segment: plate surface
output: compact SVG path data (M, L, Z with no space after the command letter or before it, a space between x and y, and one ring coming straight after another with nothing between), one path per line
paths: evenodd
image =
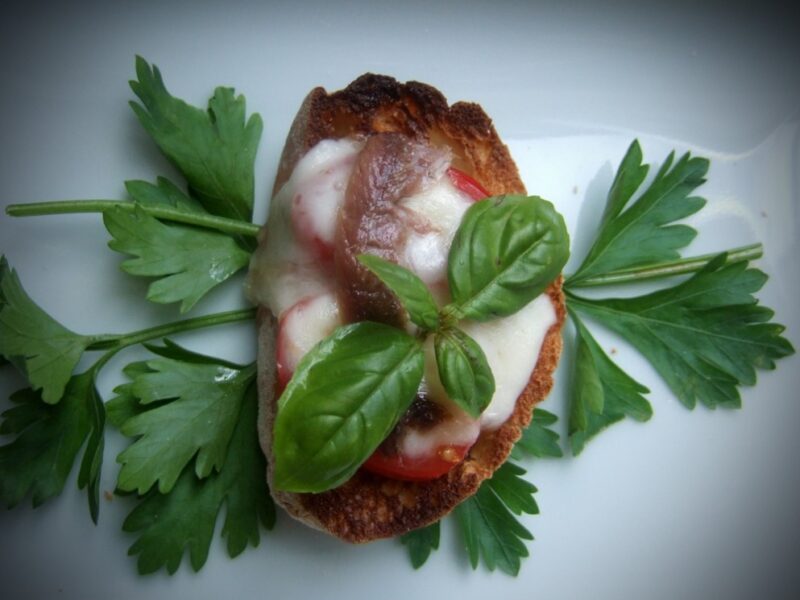
M202 106L216 85L234 85L266 122L257 162L257 220L262 220L279 152L294 113L307 90L318 84L336 90L367 70L432 83L451 99L481 102L512 150L530 192L553 200L568 220L577 260L585 250L615 169L631 139L639 137L648 162L660 163L671 149L705 155L713 160L708 182L701 190L709 205L691 221L701 232L688 252L698 254L762 240L766 255L758 265L772 276L759 297L776 312L794 346L800 345L799 295L800 217L800 27L796 18L759 3L758 9L624 4L438 3L408 1L388 6L314 2L291 9L250 2L178 2L82 5L66 10L45 6L7 11L0 26L4 83L0 114L3 143L0 183L2 204L73 198L124 198L123 181L173 174L126 107L136 52L160 67L171 93ZM794 355L742 392L744 408L739 411L684 410L643 360L621 341L598 331L598 339L635 377L650 387L655 414L649 424L618 424L589 445L581 457L529 463L529 477L537 486L541 515L524 520L536 537L518 578L468 568L453 530L445 527L441 550L417 573L410 568L403 549L394 540L354 548L307 529L281 514L275 531L263 533L260 545L231 562L218 535L205 568L195 575L185 561L175 576L138 577L126 551L134 539L119 530L129 506L124 498L102 502L99 526L90 525L83 496L70 479L62 496L33 511L28 505L0 513L0 576L4 598L261 597L395 598L451 596L457 598L787 598L799 585L800 435L800 360ZM144 302L146 282L123 275L97 214L15 220L0 217L0 249L19 272L29 295L71 329L89 333L128 331L176 318L176 309ZM191 347L241 361L253 359L254 335L247 325L181 337ZM198 313L244 306L239 279L199 303ZM544 407L563 416L566 411L571 346L568 342L556 386ZM113 490L122 439L110 431L100 490ZM131 350L107 365L98 384L107 400L123 365L140 355ZM0 403L22 382L7 368L0 382Z

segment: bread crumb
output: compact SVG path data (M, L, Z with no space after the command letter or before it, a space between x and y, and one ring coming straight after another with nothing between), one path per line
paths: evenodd
M401 503L405 508L409 509L413 509L416 505L416 497L411 490L405 490L405 489L400 492L399 497Z
M106 489L103 493L105 500L111 502L113 499L113 493L107 490Z
M615 355L617 353L617 349L614 347L613 346L610 350L610 354L613 355Z

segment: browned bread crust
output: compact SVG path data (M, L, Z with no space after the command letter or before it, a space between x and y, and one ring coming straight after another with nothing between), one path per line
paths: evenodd
M514 411L508 420L496 430L483 432L465 460L446 475L428 482L400 481L361 471L339 488L316 494L300 494L272 491L273 496L291 515L312 526L350 542L359 543L402 534L440 519L466 498L475 493L482 482L501 466L530 420L534 406L546 397L552 386L552 377L562 348L561 329L566 316L560 278L547 289L556 311L557 321L548 331L528 385L518 399ZM383 132L399 132L426 138L435 144L446 144L454 151L454 166L471 174L492 194L525 193L525 188L507 148L499 138L489 118L477 104L461 102L449 106L441 93L427 85L415 82L401 84L390 77L365 74L341 91L329 94L322 88L313 89L305 99L292 125L282 154L273 192L279 190L303 155L321 140ZM272 430L277 402L275 396L275 318L265 306L258 310L260 437L263 450L271 463ZM268 480L272 483L271 470L268 466Z

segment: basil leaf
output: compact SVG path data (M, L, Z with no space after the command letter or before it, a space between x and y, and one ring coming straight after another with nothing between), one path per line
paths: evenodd
M512 314L534 299L559 275L569 255L569 238L563 218L548 201L534 196L498 196L478 202L468 209L455 236L448 258L448 278L452 297L459 317L481 321Z
M274 484L276 489L294 492L321 492L335 487L348 480L389 434L414 399L423 374L424 360L420 342L402 331L379 323L360 322L340 327L308 353L300 362L292 379L279 400L274 429Z
M379 278L398 298L408 313L412 322L423 329L431 331L437 329L439 325L439 319L438 308L429 290L423 281L413 272L401 266L374 255L362 254L358 256L358 260Z
M495 390L495 381L485 355L477 342L464 332L456 328L450 328L436 334L434 340L434 349L439 377L449 397L472 417L477 418L490 402Z

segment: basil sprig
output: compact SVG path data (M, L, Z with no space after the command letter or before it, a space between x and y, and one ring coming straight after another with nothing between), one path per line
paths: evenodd
M360 322L340 327L311 350L300 362L292 379L279 400L274 430L274 484L277 489L295 492L319 492L333 488L347 481L388 435L413 401L423 376L424 358L420 342L399 329L373 322Z
M280 490L295 492L321 492L346 482L389 434L415 398L424 370L423 338L433 332L438 375L449 398L474 418L478 418L494 396L495 380L480 345L457 326L458 319L467 318L482 321L513 314L535 298L558 276L568 257L569 240L564 221L549 202L537 197L499 196L475 203L466 213L456 234L448 259L448 278L454 302L440 309L422 280L411 271L374 255L361 255L358 259L394 293L420 332L416 337L396 328L366 321L338 328L304 357L278 403L278 410L274 428L274 486Z

